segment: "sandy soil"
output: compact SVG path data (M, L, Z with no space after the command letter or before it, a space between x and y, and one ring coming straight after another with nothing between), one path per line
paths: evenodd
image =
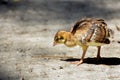
M7 5L0 4L0 80L120 80L120 50L119 52L120 44L120 30L116 28L117 25L120 29L120 14L119 16L120 10L120 1L118 0L100 0L98 1L92 0L40 0L24 0L15 3L11 3ZM68 30L72 27L76 20L86 16L87 17L94 17L101 18L105 19L109 27L114 30L114 39L111 39L111 44L103 46L101 52L102 59L98 61L96 59L97 48L95 47L90 47L87 52L85 60L85 62L79 66L74 65L69 63L71 62L79 60L82 54L82 49L78 46L77 46L73 48L69 48L63 45L59 45L55 47L52 46L55 33L59 30Z

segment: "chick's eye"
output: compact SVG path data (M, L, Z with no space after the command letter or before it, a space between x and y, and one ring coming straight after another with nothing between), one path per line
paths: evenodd
M60 40L65 38L62 37L59 38Z

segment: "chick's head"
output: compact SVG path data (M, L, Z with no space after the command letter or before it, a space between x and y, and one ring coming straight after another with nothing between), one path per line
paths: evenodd
M65 31L58 31L55 36L54 39L54 45L53 43L54 46L59 43L63 43L63 45L66 41L69 35L69 33Z

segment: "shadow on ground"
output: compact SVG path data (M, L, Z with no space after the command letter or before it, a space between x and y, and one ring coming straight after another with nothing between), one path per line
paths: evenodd
M97 58L88 58L84 59L84 63L90 64L94 64L98 65L99 64L112 65L120 65L120 58L114 57L105 57L107 58L103 57L102 59L97 60ZM61 61L71 62L75 61L79 61L81 59L75 58L68 58L70 59L65 59Z
M17 75L13 76L8 75L8 73L3 72L2 73L0 69L0 80L20 80L20 76L16 74Z

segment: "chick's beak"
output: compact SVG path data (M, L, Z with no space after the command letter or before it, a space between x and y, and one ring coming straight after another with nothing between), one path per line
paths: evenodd
M54 41L53 46L57 45L56 41L55 43Z

